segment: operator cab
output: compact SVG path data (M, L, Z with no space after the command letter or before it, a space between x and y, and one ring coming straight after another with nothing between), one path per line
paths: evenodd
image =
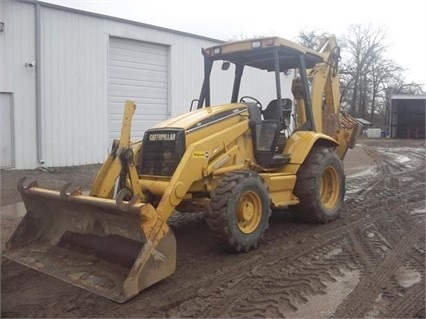
M277 100L272 100L264 110L259 103L246 101L251 97L244 96L239 101L247 104L249 115L251 122L250 124L252 132L256 159L262 165L270 167L282 166L290 161L290 157L282 153L284 149L286 141L290 133L289 127L292 110L292 101L289 99L283 99L282 103L281 116L278 117L278 112L280 112L279 104Z
M291 121L292 99L283 98L281 92L281 73L293 69L297 69L301 79L300 89L305 108L306 120L303 124L303 129L315 131L306 69L311 68L317 63L323 61L322 56L316 52L283 39L276 37L242 41L234 43L229 43L203 50L205 77L197 108L210 107L210 75L214 61L223 61L222 69L228 69L231 62L235 65L235 72L231 103L243 103L247 105L250 119L256 160L259 164L268 168L279 167L290 162L290 156L283 153L286 141L290 134L289 125ZM239 93L243 71L246 66L275 73L275 80L276 98L270 101L266 108L262 110L262 105L256 98L248 96L239 97Z

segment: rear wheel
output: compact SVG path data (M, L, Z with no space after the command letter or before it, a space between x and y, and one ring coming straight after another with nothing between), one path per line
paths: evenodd
M301 202L295 207L297 211L297 218L307 222L316 223L326 223L337 218L340 210L342 206L345 192L345 178L342 161L331 148L320 146L314 146L307 158L300 168L297 174L297 180L294 192Z
M220 180L211 200L210 209L205 217L218 245L226 250L236 252L247 251L253 248L257 248L259 242L268 226L268 222L271 212L268 191L261 178L257 173L250 171L241 171L227 174Z

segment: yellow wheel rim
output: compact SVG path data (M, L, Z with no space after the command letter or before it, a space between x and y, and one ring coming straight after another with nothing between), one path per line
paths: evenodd
M238 203L237 212L237 225L241 232L248 234L254 232L257 228L260 222L262 213L262 205L260 197L255 192L251 191L246 191L240 198Z
M320 195L321 201L323 205L326 209L333 209L337 203L339 196L340 190L339 177L337 172L335 168L328 166L323 172L321 181L320 190Z

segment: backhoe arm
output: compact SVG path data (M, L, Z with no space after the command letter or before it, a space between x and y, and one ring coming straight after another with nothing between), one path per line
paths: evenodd
M338 67L338 62L340 58L340 53L334 36L325 39L320 52L323 56L325 62L318 64L310 70L308 76L312 78L312 88L311 93L315 125L317 133L323 133L330 136L340 143L335 150L339 157L343 160L348 148L353 148L359 131L360 125L354 118L349 115L341 113L340 106L340 95Z
M323 56L325 62L318 64L312 69L309 72L308 77L312 78L312 88L311 93L315 125L315 126L318 133L324 133L332 136L335 130L333 126L328 123L326 118L323 119L323 113L335 118L330 120L331 124L336 123L337 125L337 118L340 112L339 91L338 62L340 58L338 49L335 37L329 37L325 42L320 52Z

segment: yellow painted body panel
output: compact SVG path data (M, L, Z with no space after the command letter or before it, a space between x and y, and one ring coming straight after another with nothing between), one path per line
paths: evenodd
M207 49L208 53L212 55L214 54L214 48L221 48L221 54L249 51L253 50L252 45L253 42L261 42L261 47L266 48L283 46L284 47L290 48L303 54L307 53L321 57L323 56L319 53L296 43L287 40L279 37L266 37L254 39L245 40L234 42L224 44Z
M288 174L276 173L274 174L260 174L264 180L265 184L269 186L268 187L270 198L274 206L283 206L294 205L300 202L293 193L294 186L296 182L296 174Z
M313 145L318 141L325 143L331 146L337 146L338 144L334 139L329 136L324 134L307 131L301 131L295 132L289 138L283 153L291 154L291 159L290 164L294 164L301 165L312 148Z

